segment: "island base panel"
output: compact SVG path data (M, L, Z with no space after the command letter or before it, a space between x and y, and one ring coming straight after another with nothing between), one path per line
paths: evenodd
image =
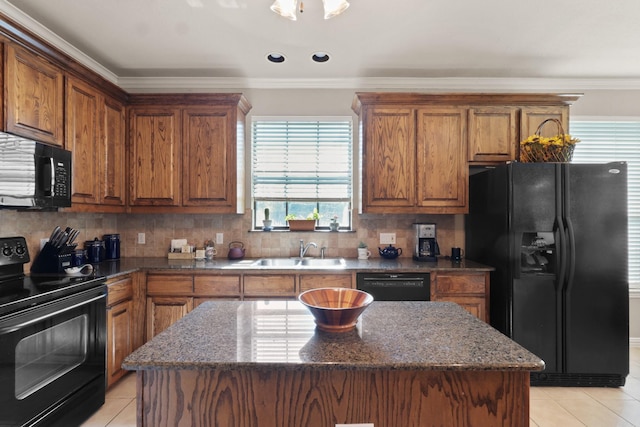
M451 371L363 370L272 370L260 369L210 370L140 370L137 374L137 426L169 426L270 427L333 427L338 423L373 423L375 427L486 426L529 426L529 371Z

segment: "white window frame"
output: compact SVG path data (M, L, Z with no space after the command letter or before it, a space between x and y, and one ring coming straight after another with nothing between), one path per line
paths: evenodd
M347 211L342 214L343 221L340 221L340 231L351 230L353 222L352 214L353 214L355 179L354 157L355 153L354 146L354 125L352 116L315 116L254 116L251 118L250 131L250 155L251 163L250 167L251 177L250 185L251 203L253 212L252 225L252 229L256 230L261 229L261 224L264 214L260 209L256 209L256 200L254 192L254 123L262 121L287 122L329 122L333 121L340 122L348 122L350 130L350 142L349 146L350 152L349 166L350 170L350 185ZM321 209L319 214L323 215L319 221L316 230L329 230L328 222L332 219ZM323 199L317 199L320 204L327 203L336 202L337 200L329 198ZM276 225L276 221L274 221L274 229L279 230L287 230L286 224ZM308 200L303 203L313 203L313 200ZM271 219L274 220L274 216L272 212ZM278 218L279 222L284 220Z

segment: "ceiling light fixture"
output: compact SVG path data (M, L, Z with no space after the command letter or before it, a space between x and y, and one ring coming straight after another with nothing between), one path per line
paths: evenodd
M298 0L275 0L270 9L281 16L294 21L297 20L296 11L298 10L297 6ZM324 19L330 19L344 12L350 5L347 0L323 0L324 12ZM303 4L301 1L299 11L303 13Z
M284 55L279 53L272 53L267 55L267 60L273 63L283 63L285 60L286 59Z
M321 63L327 62L330 58L327 52L317 52L312 55L312 59L314 62Z

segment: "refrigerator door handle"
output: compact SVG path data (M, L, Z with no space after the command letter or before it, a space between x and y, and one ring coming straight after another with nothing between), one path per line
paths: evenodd
M575 255L575 237L573 224L569 218L566 218L566 226L568 239L567 240L567 248L564 257L568 259L568 267L566 275L565 286L565 292L569 292L573 284L574 280L576 262Z
M567 272L567 236L565 232L565 225L560 216L557 216L555 221L557 246L556 251L557 255L558 267L556 278L556 289L559 290L563 289L565 285L565 279Z

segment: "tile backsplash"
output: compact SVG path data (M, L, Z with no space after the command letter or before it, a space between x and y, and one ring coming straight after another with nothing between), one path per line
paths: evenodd
M108 214L78 213L0 210L0 237L25 236L33 259L40 247L40 239L48 237L55 226L70 227L82 230L77 240L82 245L85 240L101 239L104 234L119 233L121 237L121 257L165 257L172 238L186 238L191 243L201 247L206 239L215 240L216 233L224 233L224 244L217 245L218 257L226 257L229 243L233 241L241 241L246 249L246 256L251 258L269 256L296 256L299 246L299 240L314 241L319 249L311 248L308 253L312 256L319 256L320 247L326 247L326 256L356 258L356 246L361 241L366 242L375 257L379 245L379 233L396 233L396 246L403 249L403 257L412 257L412 222L432 222L437 224L437 235L442 254L449 255L451 246L464 246L464 232L463 215L354 215L354 232L273 232L251 231L251 212L242 215L198 214ZM145 233L145 244L137 244L138 233Z

